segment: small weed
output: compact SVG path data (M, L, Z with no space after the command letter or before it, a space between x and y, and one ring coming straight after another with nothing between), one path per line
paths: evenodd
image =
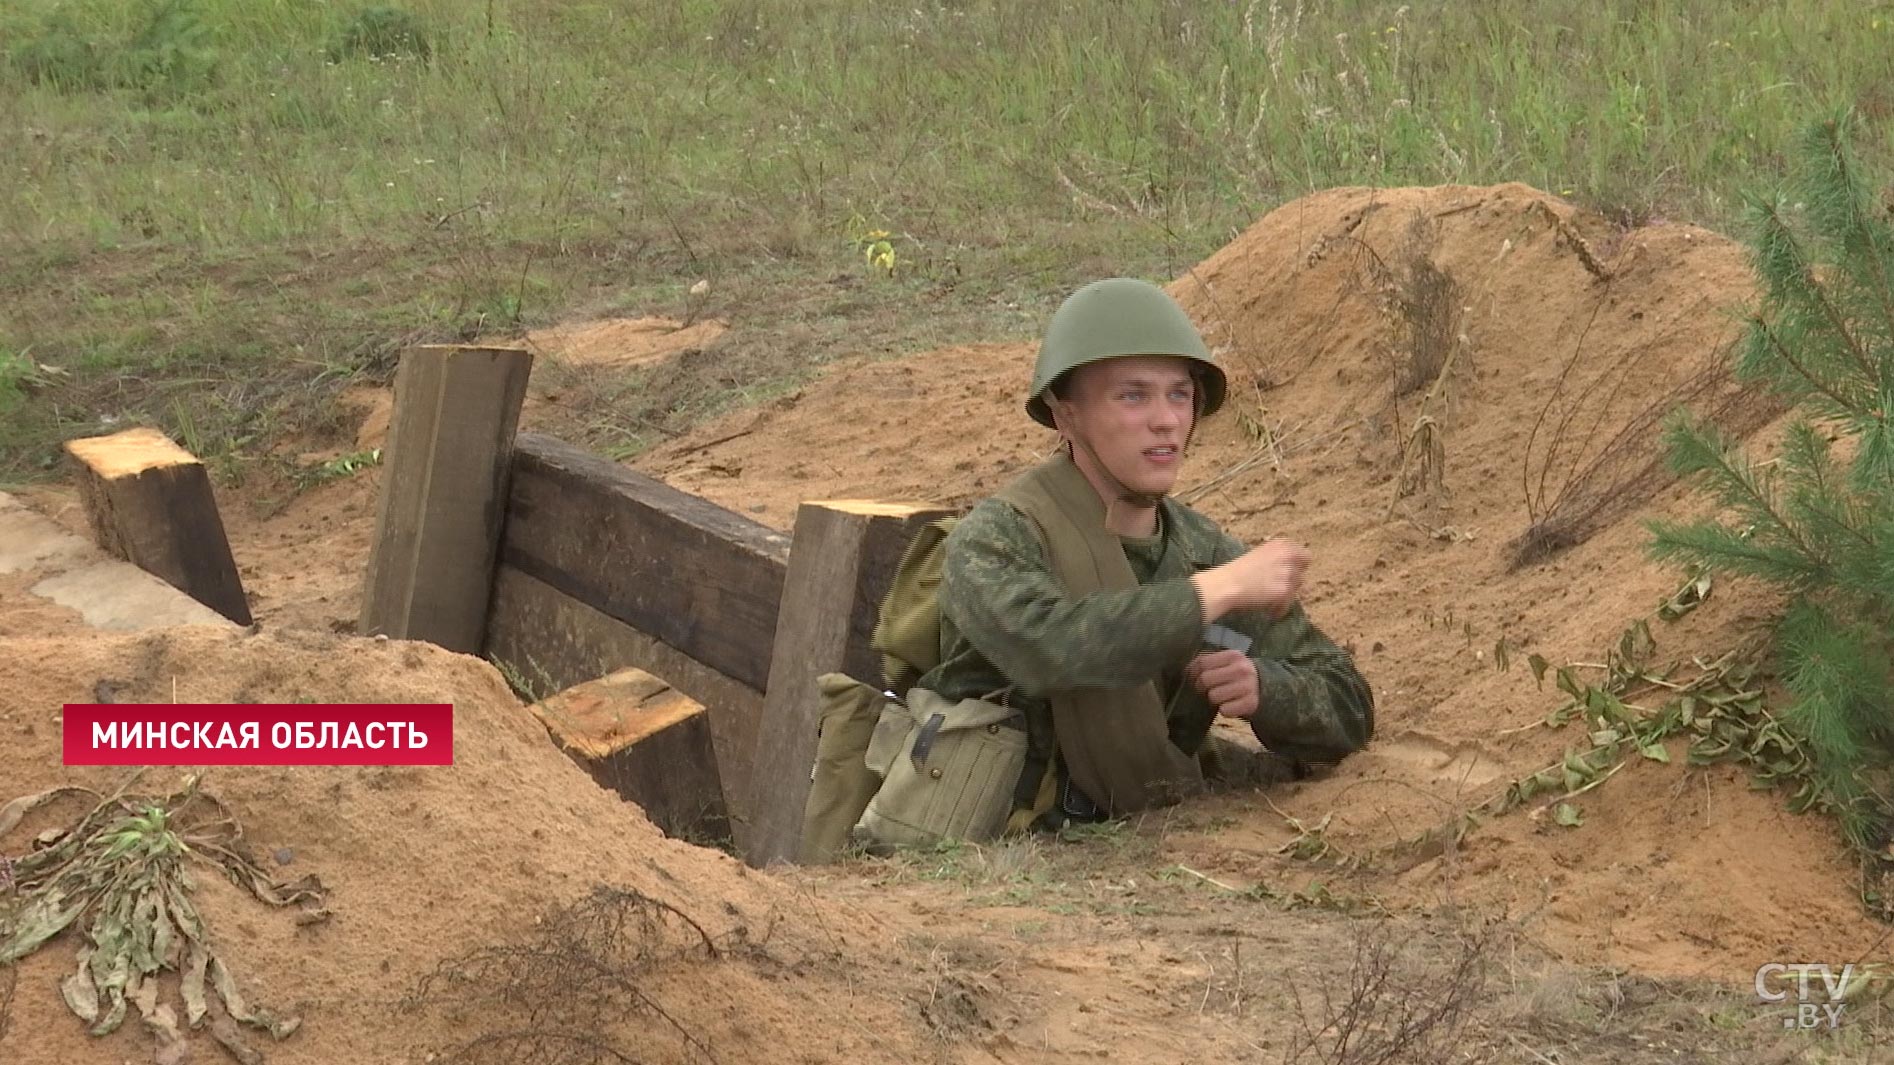
M892 277L896 269L896 255L891 240L892 234L886 230L870 227L858 214L849 222L849 241L863 257L865 263L885 276Z
M25 354L0 350L0 416L9 415L25 404L34 392L51 384L54 373L64 373L37 363Z
M59 90L72 91L104 87L108 82L97 48L77 27L68 11L55 11L36 34L22 38L9 55L13 66L32 83Z
M37 32L15 47L10 57L15 69L33 83L66 92L118 88L137 90L155 100L159 95L192 93L214 83L219 65L210 32L189 0L163 0L143 6L144 17L129 36L116 40L101 40L77 23L67 10L55 10Z
M1106 841L1120 845L1126 843L1134 833L1130 821L1119 819L1092 823L1071 822L1061 827L1055 836L1061 843L1090 844Z
M1326 838L1326 830L1333 816L1332 811L1313 826L1308 826L1298 819L1283 812L1270 801L1270 805L1296 834L1294 838L1278 847L1275 852L1297 860L1314 861L1335 857L1337 852L1331 841Z
M297 472L295 480L299 491L304 491L355 475L363 470L380 464L382 457L382 449L374 448L354 452L303 468Z
M513 692L527 704L539 703L563 689L538 662L529 656L525 669L496 657L489 658ZM532 671L530 677L526 670Z
M430 58L432 51L429 36L420 19L410 11L393 6L379 5L366 8L355 15L339 30L325 49L325 55L330 63L339 63L349 59Z

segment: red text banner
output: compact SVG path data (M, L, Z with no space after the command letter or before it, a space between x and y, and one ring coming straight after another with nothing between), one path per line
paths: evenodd
M453 707L447 704L65 704L63 720L64 765L202 766L206 765L453 765Z

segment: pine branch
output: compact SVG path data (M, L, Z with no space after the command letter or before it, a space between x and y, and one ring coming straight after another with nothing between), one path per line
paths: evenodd
M1823 563L1796 549L1766 542L1724 526L1713 524L1692 524L1652 521L1645 524L1653 538L1648 550L1654 561L1691 563L1780 583L1803 590L1829 584L1830 570Z
M1752 325L1769 347L1769 351L1792 369L1807 382L1809 386L1836 405L1840 414L1858 419L1867 413L1866 409L1847 400L1827 385L1790 352L1789 348L1780 335L1759 317L1752 319Z
M1669 463L1679 474L1698 475L1739 524L1647 522L1650 556L1754 576L1798 593L1777 631L1785 682L1795 697L1782 722L1805 739L1820 782L1851 844L1877 851L1894 816L1894 799L1876 788L1882 774L1894 769L1894 716L1887 699L1894 684L1894 414L1894 230L1870 215L1863 177L1848 150L1843 123L1834 120L1806 131L1797 190L1813 226L1806 240L1791 227L1785 200L1753 201L1753 260L1767 291L1735 365L1739 376L1771 382L1780 393L1836 419L1856 447L1845 471L1834 456L1828 432L1801 418L1789 426L1775 470L1750 464L1713 423L1699 427L1681 412L1666 425Z
M1888 660L1883 638L1805 598L1792 605L1780 628L1784 664L1783 683L1805 703L1800 713L1804 734L1815 748L1837 765L1859 766L1875 757L1874 742L1885 737L1886 724L1879 703L1888 678ZM1889 761L1889 752L1882 751L1878 760Z
M1878 547L1864 532L1851 522L1848 513L1838 513L1829 506L1831 500L1810 498L1799 490L1791 495L1790 506L1798 522L1810 538L1818 543L1818 560L1836 575L1835 584L1844 585L1849 583L1849 576L1863 572L1863 564L1875 557Z
M1845 252L1860 256L1873 271L1873 281L1862 286L1874 294L1887 329L1887 338L1894 343L1894 285L1890 285L1885 259L1891 254L1886 232L1863 208L1865 182L1859 178L1844 135L1845 118L1822 123L1811 131L1812 155L1825 163L1823 176L1840 195L1844 210L1835 213L1821 212L1817 219L1837 234ZM1888 390L1888 383L1884 376L1878 378L1884 392Z
M1797 239L1775 205L1764 208L1765 221L1761 262L1763 276L1771 287L1769 303L1788 307L1777 312L1799 337L1805 330L1833 336L1842 352L1852 360L1855 370L1869 381L1879 381L1879 375L1858 341L1839 318L1839 313L1816 276ZM1835 383L1818 375L1801 361L1790 357L1788 364L1821 393L1829 396L1852 413L1863 409L1860 404L1842 399L1835 393ZM1785 354L1790 346L1784 342L1779 330L1769 329L1769 339L1778 358ZM1753 324L1764 325L1762 314L1752 317Z
M1766 489L1755 478L1746 463L1739 469L1740 454L1712 425L1698 428L1691 424L1685 411L1671 417L1667 441L1671 454L1673 468L1681 475L1706 475L1720 500L1745 513L1755 525L1778 534L1795 548L1812 557L1816 554L1804 537L1782 514Z
M1797 420L1786 431L1781 460L1786 480L1792 487L1784 508L1794 522L1821 549L1818 553L1824 562L1832 564L1838 555L1855 555L1864 550L1870 558L1876 552L1876 543L1861 526L1861 511L1844 488L1834 483L1834 471L1826 439L1806 421ZM1847 541L1845 546L1831 546L1830 540Z
M1854 367L1870 380L1881 384L1881 374L1856 336L1850 330L1839 309L1828 295L1828 289L1814 274L1814 262L1801 249L1801 244L1777 207L1768 207L1769 231L1777 242L1777 254L1788 261L1788 272L1772 279L1787 283L1777 285L1777 295L1813 299L1814 309L1828 321L1828 325L1854 362Z
M1798 418L1787 427L1782 452L1783 465L1790 478L1824 495L1833 492L1833 467L1826 438L1808 421Z
M1851 480L1855 488L1865 493L1887 493L1894 484L1894 427L1884 415L1858 430L1858 446ZM1889 403L1894 403L1894 397L1890 397Z
M1870 621L1883 632L1894 632L1894 551L1881 550L1872 561L1872 565L1862 581L1862 590L1873 602L1874 614ZM1864 523L1871 531L1870 535L1880 544L1894 544L1894 501L1883 495L1877 502Z

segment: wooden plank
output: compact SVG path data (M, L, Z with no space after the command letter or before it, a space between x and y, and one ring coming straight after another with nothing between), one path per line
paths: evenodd
M749 779L749 751L741 746L740 737L753 735L752 723L761 715L762 693L716 671L652 637L606 615L509 566L501 565L496 574L484 655L518 677L538 697L633 666L652 674L707 708L711 738L728 815L740 819L747 797L741 785Z
M654 824L668 835L707 845L729 840L730 832L706 708L650 673L630 667L565 690L534 704L531 708L564 751L601 784L640 806Z
M253 621L216 503L207 471L199 460L155 429L139 428L105 436L69 441L64 448L78 462L78 489L94 538L105 551L152 574L240 626Z
M747 862L756 867L796 858L816 746L820 703L817 676L847 667L853 643L859 656L865 643L859 635L863 599L878 601L888 574L864 574L864 559L884 560L891 551L897 558L918 527L946 512L921 506L853 501L805 502L798 510L762 715L756 732L748 806L753 815L736 840ZM872 668L851 674L874 683L880 676L878 660Z
M455 651L474 652L482 643L511 462L511 449L533 359L526 349L432 344L404 352L395 385L395 405L385 454L375 536L368 567L358 633L429 641Z
M548 436L524 432L518 436L501 558L504 563L756 690L765 688L789 553L789 538L752 520Z

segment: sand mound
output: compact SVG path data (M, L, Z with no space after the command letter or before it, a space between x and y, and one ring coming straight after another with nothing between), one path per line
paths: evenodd
M665 840L633 807L602 790L558 752L488 664L425 645L305 634L247 636L185 627L159 634L0 640L0 687L7 693L0 721L0 800L62 783L110 789L123 770L61 768L57 709L65 701L91 701L98 681L113 680L119 701L166 702L177 701L454 701L457 764L448 768L210 768L203 785L228 803L261 853L287 855L286 879L314 872L330 887L331 920L299 929L288 912L264 908L213 876L200 875L200 906L250 1001L303 1016L304 1028L280 1044L262 1041L270 1062L416 1062L497 1019L474 1016L458 1027L430 1013L403 1015L395 1003L442 960L529 934L547 907L569 905L600 883L636 890L681 908L717 937L743 929L764 948L664 969L643 990L726 1061L785 1060L791 1054L905 1056L911 1052L898 1006L856 990L851 1004L864 1027L829 1031L812 1021L824 997L849 994L836 940L823 936L816 959L802 948L799 930L841 925L808 900L722 854ZM68 933L22 963L6 1060L33 1063L150 1060L135 1016L110 1038L92 1039L59 999L58 983L72 964L74 934ZM619 1033L644 1031L643 1061L686 1059L662 1024L629 1016ZM38 812L0 842L0 851L21 854L50 820ZM186 769L153 768L144 784L162 792ZM873 916L853 913L849 933L888 934ZM871 961L849 960L870 983L888 977ZM204 1037L192 1060L216 1059L222 1053ZM777 982L777 968L788 963L800 974L795 982Z
M1579 733L1530 727L1559 701L1522 667L1496 671L1491 650L1504 637L1516 662L1536 651L1554 662L1593 661L1677 586L1680 574L1645 562L1639 516L1697 506L1658 473L1654 418L1686 398L1699 408L1729 401L1753 428L1772 413L1708 370L1738 330L1729 312L1752 294L1741 247L1704 229L1665 224L1624 232L1527 186L1329 191L1284 205L1170 287L1222 351L1233 378L1234 410L1206 425L1180 493L1244 538L1293 534L1315 550L1309 608L1320 625L1355 648L1378 696L1378 741L1330 780L1292 790L1276 802L1309 825L1331 812L1330 839L1360 849L1406 837L1557 759ZM1750 794L1734 770L1687 771L1677 766L1634 766L1586 798L1583 827L1545 831L1522 818L1497 822L1463 852L1400 875L1366 876L1357 886L1421 905L1457 898L1545 914L1547 941L1577 958L1737 979L1791 946L1817 953L1867 945L1879 931L1862 917L1849 867L1827 822L1783 814L1779 796ZM893 361L843 363L792 401L737 415L648 453L637 464L679 486L788 530L800 499L853 496L968 504L1050 449L1054 439L1022 415L1033 345L960 347ZM1752 633L1770 605L1751 588L1723 586L1700 611L1655 629L1661 659L1721 654ZM1185 844L1212 868L1263 875L1284 869L1273 849L1289 835L1269 812ZM1554 529L1571 547L1521 566L1515 541L1534 526ZM1435 431L1431 482L1413 433L1424 413ZM1415 490L1390 510L1405 472Z

